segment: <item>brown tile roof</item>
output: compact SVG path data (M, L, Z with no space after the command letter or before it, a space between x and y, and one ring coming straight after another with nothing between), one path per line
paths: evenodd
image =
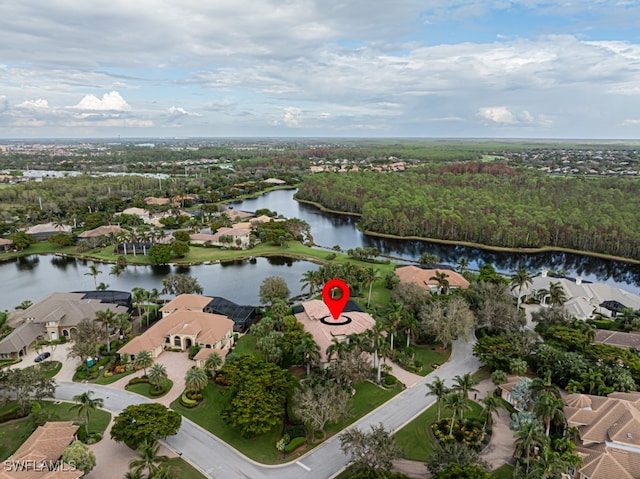
M56 225L50 222L50 223L39 224L31 227L26 230L26 234L51 233L68 233L72 231L72 227L68 225Z
M413 283L428 291L431 289L431 286L435 286L439 283L431 278L436 276L436 272L444 272L447 276L450 287L457 287L463 289L468 289L470 283L461 275L454 271L443 269L425 269L412 265L396 268L395 273L399 278L402 283Z
M90 238L97 237L108 236L112 234L118 234L125 230L119 226L115 225L103 225L105 226L100 226L94 229L85 231L77 236L80 238Z
M190 235L190 241L200 241L204 242L209 241L213 242L217 241L213 234L199 233L195 233Z
M238 218L245 219L254 217L254 214L240 210L230 209L228 209L223 212L226 213L230 219L235 220L235 218Z
M0 246L6 246L13 245L14 243L13 241L8 239L2 238L0 238Z
M28 470L16 471L10 471L6 469L0 473L0 479L79 479L83 474L81 470L73 471L74 468L67 464L58 463L55 469L46 467L41 463L48 464L59 460L65 448L74 440L78 428L70 421L65 422L49 422L37 428L30 436L7 461L16 465L21 462L28 467Z
M144 200L146 204L151 205L151 204L156 205L164 205L169 204L171 200L168 198L150 197L146 197Z
M172 334L196 335L196 341L209 344L213 344L221 339L228 331L233 329L234 322L226 316L183 309L179 309L161 319L142 335L134 338L117 352L119 353L136 354L143 350L151 350L165 343L165 337Z
M371 328L375 325L375 320L367 313L355 311L343 314L351 319L350 323L342 325L332 325L324 324L320 319L326 317L331 318L329 310L323 301L317 300L310 300L302 304L304 311L295 315L295 316L302 324L305 330L311 334L314 340L320 349L321 362L327 362L326 350L331 344L332 338L362 333Z
M192 294L183 294L178 296L163 306L160 310L168 313L180 309L198 310L201 311L211 302L213 298L207 296Z
M223 235L229 235L233 237L238 237L245 236L249 235L249 231L245 229L239 228L229 228L223 227L219 228L213 236L215 238L214 241L219 241L219 237Z
M229 349L204 348L203 348L194 356L194 360L206 360L209 355L214 352L218 354L223 360L230 351Z
M640 478L640 452L634 452L640 450L640 392L622 393L617 392L605 397L582 394L572 394L566 397L564 410L568 425L578 427L580 439L577 444L576 451L583 459L583 464L580 470L581 475L590 479Z

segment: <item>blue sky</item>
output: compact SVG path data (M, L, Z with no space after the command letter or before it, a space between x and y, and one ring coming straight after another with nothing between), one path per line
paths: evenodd
M188 137L192 136L367 137L634 138L640 138L640 0L579 0L557 1L519 0L185 0L93 0L85 3L72 0L22 0L0 4L0 137Z

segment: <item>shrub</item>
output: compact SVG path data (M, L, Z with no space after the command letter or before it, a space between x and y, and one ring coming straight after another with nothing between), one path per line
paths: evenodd
M183 406L188 408L192 408L198 405L198 401L194 400L188 398L185 393L183 393L180 398L180 402Z
M290 425L285 428L285 434L289 435L290 438L305 437L306 437L306 430L304 426L305 425L295 424L294 425Z
M413 361L414 366L419 370L420 369L423 367L423 362L420 360L417 359Z
M128 385L132 385L142 383L149 383L149 379L148 378L140 377L134 377L136 378L132 378L128 383Z
M295 437L297 438L293 438L285 448L285 453L289 453L293 452L298 448L305 444L306 444L306 439L303 437Z
M397 383L397 379L393 376L391 375L387 375L386 377L385 375L383 382L384 386L389 387L393 386Z
M119 374L121 374L125 372L126 371L126 367L123 365L119 365L114 367L114 373Z
M28 414L22 413L20 405L16 404L10 408L4 413L0 415L0 423L19 418L24 417Z
M197 355L201 348L199 345L192 345L189 349L189 351L188 356L190 360L194 360L192 359Z
M112 377L113 375L113 373L107 370L103 373L103 377Z
M336 259L337 256L336 253L331 253L327 255L326 255L325 259L329 261Z
M152 396L159 396L163 395L166 391L167 390L162 387L161 387L157 389L153 386L151 386L149 390L149 395Z

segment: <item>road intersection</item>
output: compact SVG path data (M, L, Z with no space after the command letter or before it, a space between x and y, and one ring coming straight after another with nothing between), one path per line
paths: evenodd
M293 462L280 465L263 465L251 460L212 434L184 417L182 425L177 435L166 438L165 444L212 479L297 479L302 477L310 479L328 479L340 472L349 463L349 458L342 453L339 446L339 435L334 436ZM451 359L435 371L350 426L368 430L370 425L383 423L388 430L396 431L434 403L435 397L426 396L427 389L423 385L432 381L436 374L450 384L456 375L460 375L477 370L482 365L472 354L473 342L454 341ZM61 382L56 387L56 399L70 401L74 396L89 390L95 391L95 397L104 397L104 409L116 415L130 404L152 402L144 397L126 391L93 384Z

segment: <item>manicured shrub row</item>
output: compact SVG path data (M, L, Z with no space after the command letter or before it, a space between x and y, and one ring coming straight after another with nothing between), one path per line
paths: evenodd
M192 408L198 405L198 401L196 400L189 399L186 395L186 393L183 393L180 398L180 402L183 406L188 408Z
M298 448L305 444L306 444L306 439L303 437L295 437L286 445L285 450L286 453L290 453L295 451Z
M291 439L299 437L301 437L305 438L306 436L306 431L304 425L299 425L293 424L295 425L290 425L285 428L285 435L288 435Z
M149 379L145 377L134 377L136 378L132 378L128 383L128 385L132 385L142 383L149 383Z

